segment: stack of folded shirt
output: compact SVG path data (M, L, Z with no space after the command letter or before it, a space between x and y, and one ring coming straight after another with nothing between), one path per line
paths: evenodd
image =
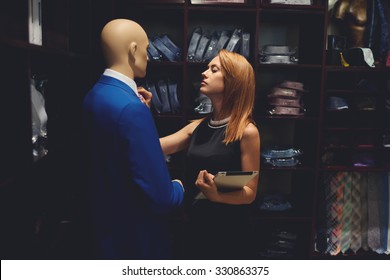
M289 148L284 148L274 147L272 148L266 148L261 152L261 156L263 160L264 163L269 164L276 167L292 167L297 165L301 163L300 162L298 158L302 153L299 149Z
M272 107L268 114L275 115L290 115L299 116L303 115L305 110L303 102L301 97L304 92L306 92L302 83L293 81L284 81L278 85L273 88L268 96L269 104Z
M155 83L151 81L146 81L145 88L152 93L152 105L156 113L161 114L165 114L170 113L175 114L180 113L181 106L180 105L177 94L177 83L172 81L168 79L167 81L161 79Z
M217 31L212 31L208 30L202 31L202 27L196 27L193 32L190 41L188 49L188 54L187 59L191 62L206 62L210 61L217 55L219 50L224 49L232 52L236 52L241 54L245 57L249 57L250 33L244 32L242 28L237 28L232 31L227 30Z
M297 60L299 59L295 58L296 50L293 49L288 46L278 45L266 45L264 46L263 46L259 53L260 63L267 64L295 64L299 61Z
M177 62L181 60L182 51L181 50L176 44L174 44L167 34L163 34L165 35L158 36L156 37L152 40L149 39L149 46L147 52L149 61L159 61L166 60L172 62Z
M288 210L292 208L291 204L284 195L274 194L270 194L268 195L267 195L263 198L259 208L261 209L259 210L272 211L283 211Z

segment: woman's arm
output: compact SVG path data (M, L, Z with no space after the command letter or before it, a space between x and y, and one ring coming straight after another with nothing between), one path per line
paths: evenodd
M160 138L160 143L164 154L167 155L173 154L177 152L181 151L187 148L189 144L191 135L197 126L200 122L200 120L196 120L187 125L183 128L176 132L170 135Z
M214 176L206 171L201 171L195 184L205 195L210 201L231 204L250 204L256 197L257 187L259 178L259 174L255 177L245 186L241 190L232 192L218 192L215 184L213 180ZM241 155L241 163L243 171L260 171L260 136L258 130L254 124L249 124L246 128L240 143Z

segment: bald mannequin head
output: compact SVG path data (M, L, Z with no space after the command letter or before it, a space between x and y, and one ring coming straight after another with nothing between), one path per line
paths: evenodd
M142 27L136 22L126 19L116 19L107 23L104 27L101 33L101 38L103 53L105 57L108 68L119 72L127 76L132 79L137 78L143 78L146 74L148 38L146 33Z

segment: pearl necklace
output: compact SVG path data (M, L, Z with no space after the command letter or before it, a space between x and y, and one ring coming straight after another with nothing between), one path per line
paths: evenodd
M230 116L226 118L221 120L212 120L210 117L209 123L210 125L215 126L219 126L227 124L230 119Z

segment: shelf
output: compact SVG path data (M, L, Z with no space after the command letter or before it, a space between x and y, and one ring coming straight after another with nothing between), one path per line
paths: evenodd
M149 61L148 64L148 68L153 67L181 67L186 63L182 61L178 62L162 61Z
M145 2L145 3L138 0L139 2L131 2L124 0L119 0L116 5L117 5L116 9L117 9L121 12L128 12L132 10L132 9L136 9L139 11L141 8L143 12L149 12L153 11L155 12L159 11L163 14L164 12L175 11L184 11L185 7L182 3L167 3L163 5L154 2L158 2L156 1L149 1Z
M365 133L378 132L386 130L386 128L381 128L363 127L325 127L324 129L325 131L334 132L352 132Z
M336 150L345 151L361 151L372 152L376 152L380 151L386 148L379 146L368 146L366 147L360 146L354 145L356 146L338 146L328 147L326 146L322 149L325 151L338 151Z
M270 166L264 163L262 163L261 166L261 170L264 171L285 171L304 172L312 172L316 169L314 167L304 166L286 167L278 167Z
M320 168L323 171L335 171L354 172L390 172L390 166L388 167L360 167L340 166L324 166Z
M163 5L161 5L162 0L132 0L131 3L131 4L138 5L146 5L154 4L158 5L163 8L167 6L171 6L172 4L176 4L183 5L188 0L163 0ZM123 2L122 0L120 0L116 2ZM123 0L125 1L124 2L128 2L127 0Z
M278 115L270 115L268 116L255 116L255 119L262 120L290 120L308 122L314 122L318 121L318 119L317 117L305 116L296 116Z
M242 4L236 3L238 4L230 3L231 4L225 3L227 4L218 4L198 5L191 5L188 7L188 11L191 12L196 11L209 13L210 12L219 12L217 13L224 12L228 12L233 10L237 12L249 12L253 13L257 11L256 10L255 8L248 4Z
M302 69L303 70L309 70L316 69L321 70L322 66L321 65L313 64L280 64L276 63L270 64L261 63L257 63L257 67L261 70L264 68L265 69L283 69L298 70Z
M361 73L370 72L377 72L390 71L389 68L385 68L379 67L372 68L368 66L354 66L346 67L330 65L326 65L328 66L325 66L326 71L331 72L357 72Z
M262 4L260 10L261 12L268 13L290 13L313 14L324 14L325 12L325 7L322 5L297 5L275 4Z
M296 215L296 213L286 213L289 211L279 211L281 212L274 211L272 214L272 211L264 211L262 212L259 210L253 211L252 220L273 221L282 221L297 222L301 223L302 222L311 222L311 217L309 216L304 216Z
M356 89L348 89L350 90L344 89L330 89L326 90L326 94L329 95L346 95L346 96L350 95L365 96L363 95L372 96L376 96L382 94L378 92L373 92L358 90L360 89L354 88Z

